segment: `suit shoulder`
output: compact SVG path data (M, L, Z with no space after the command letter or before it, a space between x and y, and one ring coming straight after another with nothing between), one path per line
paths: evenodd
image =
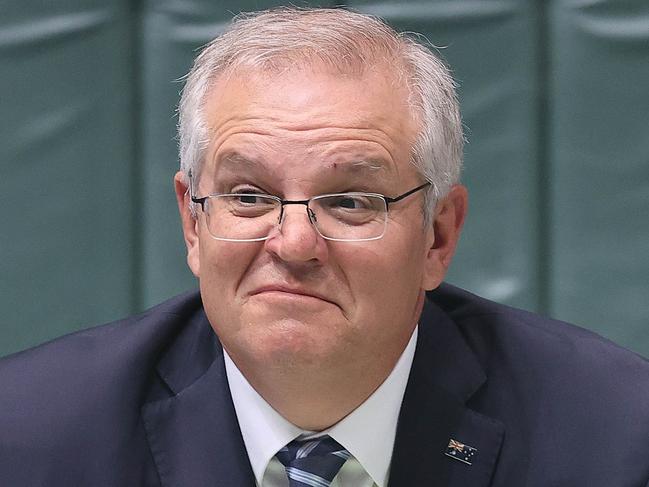
M583 370L585 383L603 383L615 389L628 387L639 388L635 393L643 393L649 401L649 360L589 330L564 322L490 301L453 286L446 284L429 294L430 299L454 321L484 367L488 367L496 361L507 360L510 366L528 370L532 367L538 367L542 377L551 377L553 372L565 382L571 376L565 372L569 370L574 376ZM623 381L616 380L615 373L627 379Z
M112 322L79 330L25 350L0 358L0 371L5 372L17 366L24 367L28 364L46 364L52 355L56 355L57 361L84 361L89 358L97 358L96 353L105 350L118 355L124 350L119 346L131 343L148 348L155 347L157 342L162 341L190 316L201 307L199 292L194 291L174 297L143 312Z
M97 404L100 398L109 396L126 400L128 395L136 395L145 384L158 357L165 347L197 313L203 312L197 291L176 297L144 312L115 322L79 331L24 351L0 359L0 388L3 392L3 399L0 403L0 422L16 420L31 408L31 415L40 410L44 416L63 413L75 399L80 408L87 398L87 404Z
M156 379L158 357L180 336L205 326L200 299L196 292L174 298L139 315L112 323L77 332L0 360L0 432L0 484L5 485L35 485L41 480L50 483L56 478L69 485L86 485L91 471L112 485L132 485L127 477L143 471L150 460L146 449L140 448L146 441L140 415L143 400ZM120 469L109 470L110 465L121 465Z

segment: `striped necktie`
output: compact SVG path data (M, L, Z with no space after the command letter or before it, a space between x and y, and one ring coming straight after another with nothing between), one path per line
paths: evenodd
M347 459L352 455L332 438L328 436L324 436L315 439L299 441L295 440L290 443L279 451L276 456L285 467L289 480L289 487L329 487L333 479Z

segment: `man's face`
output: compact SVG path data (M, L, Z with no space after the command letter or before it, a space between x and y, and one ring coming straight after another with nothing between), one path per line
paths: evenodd
M301 366L332 370L351 364L383 363L389 371L404 348L416 324L422 303L424 289L436 288L443 276L450 257L436 247L434 230L425 228L422 211L423 192L390 206L387 230L382 240L359 242L325 241L310 224L304 205L286 205L283 226L264 242L229 242L214 240L208 232L204 215L199 208L197 221L192 220L187 210L186 189L177 175L176 186L188 249L188 263L199 280L205 311L221 342L240 368ZM320 194L353 191L375 192L394 197L424 182L410 163L410 151L417 128L408 111L406 91L378 73L370 73L358 78L316 70L293 70L263 77L246 71L218 80L208 96L204 112L211 136L196 195L236 192L261 192L299 201Z

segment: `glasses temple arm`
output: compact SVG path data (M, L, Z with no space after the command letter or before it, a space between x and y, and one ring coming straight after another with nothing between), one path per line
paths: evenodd
M421 190L431 185L430 181L425 183L403 194L393 198L385 196L386 197L384 197L387 203L392 203L397 202L411 195L416 192Z
M194 203L202 205L201 206L201 208L204 212L204 204L208 197L198 198L194 195L193 184L193 176L192 169L189 169L188 173L189 185L188 189L191 201Z

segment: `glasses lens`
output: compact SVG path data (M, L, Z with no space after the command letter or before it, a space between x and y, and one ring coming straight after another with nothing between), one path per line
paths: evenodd
M311 203L311 209L315 216L315 224L323 237L335 240L354 241L378 239L384 235L387 219L387 206L384 198L378 195L362 193L340 193L342 194L327 195L314 198Z
M209 233L215 238L223 240L244 241L261 240L269 236L279 219L281 205L278 200L269 196L256 194L225 194L208 197L205 208Z

